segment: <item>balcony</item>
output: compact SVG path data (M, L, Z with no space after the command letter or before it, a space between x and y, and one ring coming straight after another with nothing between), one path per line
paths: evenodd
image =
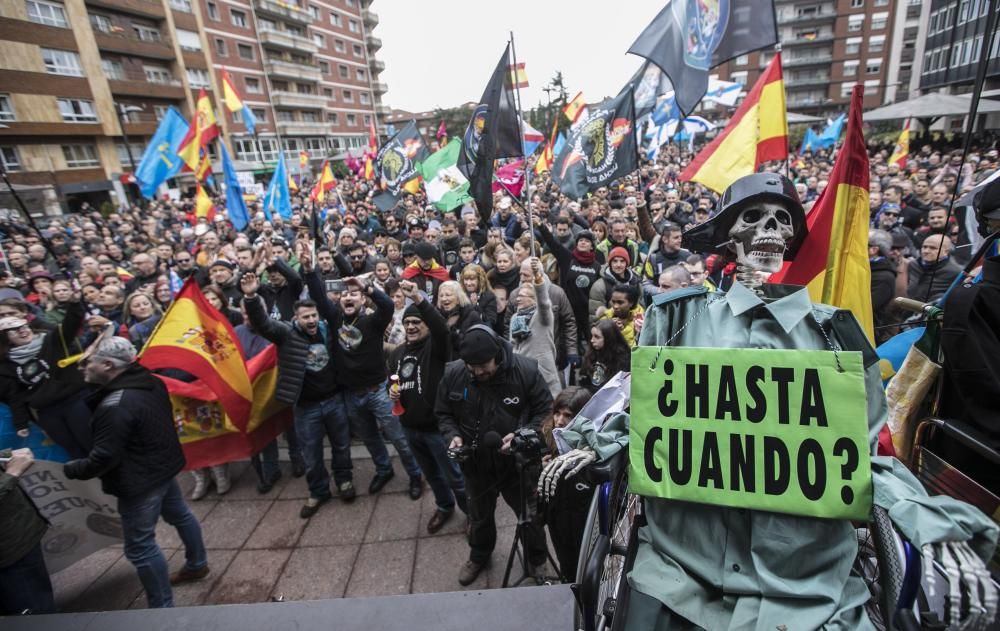
M806 15L800 15L788 17L778 17L778 25L805 24L816 22L821 22L834 20L836 17L836 12L822 12Z
M809 46L830 43L834 41L834 37L833 34L822 34L812 38L806 37L792 38L782 41L782 46L787 48L803 46Z
M105 8L128 13L134 15L153 18L165 18L165 11L161 2L156 2L149 0L85 0L86 4L92 6Z
M796 89L810 87L829 85L830 81L830 77L791 78L790 77L785 80L785 85L786 89Z
M176 56L172 45L167 40L157 40L141 39L125 32L117 33L110 33L95 31L95 40L100 50L141 57L164 60L174 60Z
M314 54L318 51L318 47L313 40L307 37L292 34L288 32L265 29L261 29L259 33L259 39L263 45L295 51L301 53Z
M320 122L286 121L280 121L277 123L278 133L286 135L326 135L329 131L329 127L326 123Z
M369 57L369 67L373 75L377 75L384 71L386 66L384 62L373 57Z
M254 4L257 11L261 15L277 17L292 22L305 25L312 24L314 20L311 13L293 4L286 3L281 0L255 0Z
M379 23L379 16L372 11L366 8L361 11L362 20L365 26L371 29L375 28Z
M276 91L271 93L271 100L274 105L280 107L304 109L321 109L325 106L329 99L325 96L314 94L305 94L293 92L282 92Z
M370 52L374 52L378 50L382 47L382 42L380 38L374 36L369 34L366 38L367 47Z
M381 82L372 82L372 89L374 93L379 95L384 94L389 90L386 84Z
M182 83L178 80L162 83L156 83L140 80L109 80L108 82L111 93L117 95L173 99L181 100L186 98Z
M389 116L392 112L392 108L389 106L381 104L377 104L374 109L377 115L385 117L385 116Z
M801 67L813 65L817 65L828 64L832 62L832 55L818 55L816 56L800 57L785 59L782 60L782 64L784 68Z
M265 62L265 70L270 76L306 81L317 82L321 80L322 76L321 72L317 66L310 65L275 59L271 59Z

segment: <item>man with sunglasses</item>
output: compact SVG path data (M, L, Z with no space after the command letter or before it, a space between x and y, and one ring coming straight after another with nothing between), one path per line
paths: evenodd
M872 227L876 229L884 231L892 237L895 235L901 235L906 238L907 242L912 244L913 240L913 231L901 223L900 219L902 212L898 204L890 203L884 203L879 211L874 218Z

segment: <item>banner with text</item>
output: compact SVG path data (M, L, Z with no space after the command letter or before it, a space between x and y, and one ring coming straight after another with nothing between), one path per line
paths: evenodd
M630 434L630 486L637 494L709 504L825 518L867 520L871 512L872 496L864 374L860 352L839 352L839 360L829 351L668 347L641 347L633 350Z

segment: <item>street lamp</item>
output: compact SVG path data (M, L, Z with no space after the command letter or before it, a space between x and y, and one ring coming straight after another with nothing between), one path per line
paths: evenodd
M132 172L133 181L136 173L136 165L130 144L129 138L125 128L125 123L124 119L130 114L144 111L145 107L133 105L127 105L119 103L115 103L115 110L126 149Z

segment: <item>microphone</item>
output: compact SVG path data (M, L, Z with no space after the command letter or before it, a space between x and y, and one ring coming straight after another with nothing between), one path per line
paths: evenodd
M500 434L492 430L484 433L479 446L491 449L499 449L502 444L502 438Z

